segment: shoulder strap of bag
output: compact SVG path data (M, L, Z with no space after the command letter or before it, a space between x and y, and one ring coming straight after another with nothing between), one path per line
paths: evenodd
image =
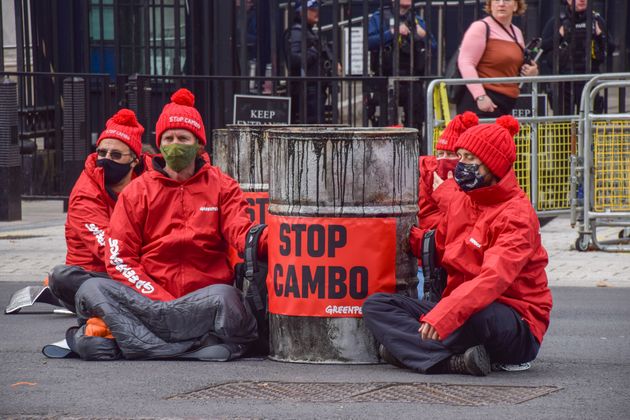
M523 52L524 49L518 42L513 25L511 23L510 25L511 33L497 20L492 16L490 16L508 35L516 44ZM489 32L489 27L486 21L483 22L486 23Z
M249 231L246 236L244 255L245 273L244 277L249 281L249 287L252 288L252 295L257 310L263 310L266 306L265 304L261 299L258 287L260 285L256 284L255 277L259 270L257 252L259 239L266 226L265 224L260 224L252 227Z

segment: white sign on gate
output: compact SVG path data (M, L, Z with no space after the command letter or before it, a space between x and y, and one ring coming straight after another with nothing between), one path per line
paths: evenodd
M350 28L350 37L348 34L349 28L345 27L344 30L344 54L343 58L344 68L344 73L347 75L363 75L363 27L354 27Z

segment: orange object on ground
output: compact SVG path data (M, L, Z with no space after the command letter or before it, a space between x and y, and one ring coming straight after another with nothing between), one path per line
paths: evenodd
M49 280L48 276L46 276L43 281L43 286L46 287L49 285Z

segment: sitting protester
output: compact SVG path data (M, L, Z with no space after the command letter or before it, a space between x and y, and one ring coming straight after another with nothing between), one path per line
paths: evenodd
M453 147L454 143L465 130L478 124L478 117L474 113L467 111L455 116L448 124L440 136L435 147L436 151L436 156L419 156L418 210L418 227L426 230L435 229L444 216L450 201L459 190L456 183L451 178L459 159ZM424 254L418 258L418 296L424 299L436 300L437 290L441 287L432 283L439 282L433 262L432 256Z
M247 204L237 182L202 158L206 138L203 120L194 105L194 95L186 89L180 89L171 96L172 103L165 105L156 125L156 143L162 155L153 157L152 168L122 192L112 215L109 232L105 239L106 269L113 280L97 277L87 280L78 291L76 297L78 315L89 320L87 324L68 334L70 347L83 358L99 360L119 358L136 359L168 358L189 356L205 360L229 360L242 356L257 338L257 322L240 291L234 287L234 272L228 260L228 246L232 246L242 253L245 248L245 239L252 226L247 210ZM259 255L266 255L266 238L263 234L257 250Z
M453 178L465 193L454 196L436 232L435 241L441 264L449 274L441 301L435 303L413 299L402 295L381 293L370 296L363 305L363 314L366 324L381 344L380 352L385 361L423 373L458 373L485 376L491 371L491 363L518 364L528 362L536 357L549 323L552 300L545 271L549 258L541 243L538 219L526 194L520 189L512 166L517 155L513 137L518 131L518 123L510 116L502 116L493 124L482 124L469 129L457 139L454 146L460 158ZM419 255L424 231L414 227L410 235L410 246Z
M65 231L67 249L66 264L54 267L49 276L49 286L52 292L68 309L75 311L74 300L76 292L85 279L91 276L99 276L108 277L104 261L105 233L110 225L110 218L119 195L128 184L146 169L143 159L141 139L145 129L137 121L135 113L128 109L121 109L107 121L105 130L100 134L96 144L96 152L89 155L86 160L84 169L70 193Z
M454 181L440 183L440 188L434 187L435 176L440 177L438 182L451 178L459 159L454 148L454 143L465 130L478 124L478 116L469 111L454 116L436 142L436 156L420 156L419 161L419 189L418 204L419 208L418 217L420 229L435 229L442 218L448 206L449 200L458 189Z

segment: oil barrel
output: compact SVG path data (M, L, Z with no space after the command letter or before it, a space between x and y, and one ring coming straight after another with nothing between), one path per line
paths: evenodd
M417 165L419 149L416 129L360 128L311 129L305 128L268 130L269 160L268 268L269 317L270 323L270 357L277 361L311 363L377 363L378 359L376 342L361 318L361 305L368 295L378 292L395 292L417 297L417 261L409 251L408 234L411 226L416 222L418 174Z
M335 127L348 127L344 125L287 125L283 124L265 125L245 125L233 124L224 129L213 129L213 149L212 163L238 182L248 203L248 210L250 218L256 224L266 223L266 217L268 205L269 174L268 157L268 146L266 136L266 132L271 129L287 129L300 130L309 127L318 127L318 129L329 129Z

